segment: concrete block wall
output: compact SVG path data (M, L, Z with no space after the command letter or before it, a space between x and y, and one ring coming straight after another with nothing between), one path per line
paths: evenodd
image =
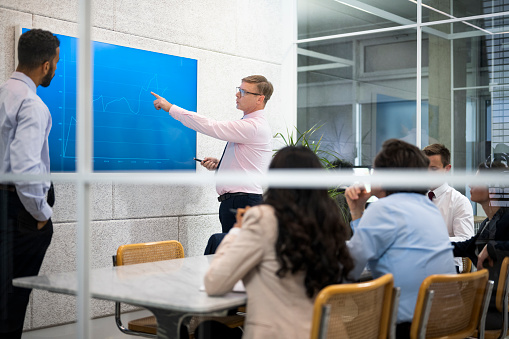
M253 74L263 74L275 85L275 92L267 107L268 118L275 133L294 127L296 119L291 96L284 95L283 89L293 85L283 81L293 47L286 9L293 0L172 0L94 0L93 5L93 40L145 50L191 58L198 60L198 112L218 120L238 120L243 114L235 108L235 87L240 85L240 78ZM91 267L111 266L111 256L121 244L173 239L178 239L183 245L187 256L202 255L208 236L221 230L217 214L218 206L214 184L202 186L135 185L97 184L93 186L91 237ZM0 5L0 82L7 80L14 69L15 27L40 28L71 36L77 36L78 0L1 0ZM54 236L39 274L76 270L76 186L72 183L58 183L56 187L56 205L54 209ZM76 317L75 297L34 290L32 293L24 329L33 329L74 321ZM225 142L197 134L197 157L221 156ZM90 314L95 317L113 313L113 303L93 299ZM197 172L206 171L199 166Z

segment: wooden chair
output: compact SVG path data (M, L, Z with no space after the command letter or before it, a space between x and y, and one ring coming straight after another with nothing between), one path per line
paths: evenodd
M496 307L498 311L502 313L503 320L501 329L497 330L486 330L484 334L484 338L488 339L492 339L505 338L507 334L508 328L508 306L509 284L509 257L505 257L503 260L501 265L496 294Z
M465 338L474 334L479 326L479 333L484 336L484 321L494 282L488 280L488 270L483 270L471 273L448 275L433 275L426 278L421 285L417 299L410 335L410 339L439 338L444 339Z
M462 264L463 268L461 273L470 273L472 270L472 261L467 257L462 257Z
M114 266L137 264L165 260L184 258L184 250L180 242L173 240L165 241L146 243L132 244L120 246L117 251L117 255L113 257ZM126 334L153 338L157 338L157 322L155 316L151 316L133 320L128 323L128 328L124 327L121 321L120 303L115 303L115 319L119 330ZM187 325L190 338L194 338L194 331L201 321L212 320L218 321L232 328L243 326L245 317L237 315L223 317L217 316L191 316Z
M173 240L165 241L123 245L118 248L116 256L113 256L114 266L128 265L174 259L180 258L184 258L184 249L180 242ZM155 316L151 316L133 320L128 323L128 328L124 327L121 321L120 303L118 301L115 305L115 320L120 331L127 334L141 336L151 338L156 338L157 328L157 324Z
M390 324L395 322L399 297L399 289L395 290L393 286L393 274L387 274L377 279L360 283L331 285L321 290L317 296L314 305L311 335L311 339L339 338L346 337L350 339L363 338L387 338L390 334L394 335L394 327Z

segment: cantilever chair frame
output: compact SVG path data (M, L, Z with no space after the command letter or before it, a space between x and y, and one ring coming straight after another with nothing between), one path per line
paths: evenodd
M169 260L184 257L184 251L183 247L179 241L173 240L169 240L167 241L152 242L123 245L117 248L117 254L112 257L114 266L119 266L129 264L124 262L124 252L130 250L149 250L157 246L169 244L176 247L181 255L177 257L164 257L160 259L152 260L141 260L135 263L152 262L164 260ZM129 335L139 336L149 338L157 338L157 335L153 334L135 331L127 328L122 324L121 317L121 303L116 301L115 306L115 319L118 329L122 332Z
M498 339L506 338L509 323L508 318L508 311L509 282L509 257L505 257L503 261L500 269L499 280L497 288L496 297L496 306L497 310L503 314L503 319L502 326L501 330L492 330L486 331L486 336L488 333L490 338L495 337L497 332L499 332Z
M331 305L327 304L328 300L335 295L340 294L347 294L365 292L371 291L379 288L385 285L384 290L384 297L382 309L382 314L380 324L379 339L395 337L395 325L397 312L399 301L400 289L393 287L393 274L387 274L377 279L359 283L330 285L321 290L315 299L311 335L311 339L322 339L327 338L327 333L331 309Z
M431 284L436 283L456 282L463 282L477 279L481 279L481 286L485 286L483 294L479 294L475 297L474 306L474 310L478 310L472 316L473 320L467 329L463 330L463 332L454 334L454 336L444 336L439 338L463 338L468 337L474 334L476 329L479 328L479 338L484 339L484 328L486 315L493 286L493 281L488 280L488 271L484 269L476 272L461 274L455 274L433 275L427 277L421 285L417 299L414 315L412 323L410 336L411 338L424 339L426 338L427 327L431 310L432 303L434 296L434 291L430 289Z

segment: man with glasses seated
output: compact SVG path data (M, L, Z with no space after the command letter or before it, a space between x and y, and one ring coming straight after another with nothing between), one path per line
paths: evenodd
M242 79L241 86L237 87L236 98L236 107L243 112L243 116L240 120L232 121L217 121L196 113L188 111L170 103L164 98L152 92L156 99L153 104L157 110L162 109L168 112L174 119L178 120L186 126L198 132L227 142L225 149L221 158L205 157L200 164L209 170L216 170L220 172L237 171L241 173L253 173L257 174L264 173L268 168L272 155L272 149L271 145L272 133L268 122L265 117L264 109L273 92L273 85L262 75L252 75ZM235 222L235 214L232 210L256 205L261 203L263 190L260 184L247 182L242 184L218 184L216 188L220 204L219 215L223 233L227 233L233 226Z

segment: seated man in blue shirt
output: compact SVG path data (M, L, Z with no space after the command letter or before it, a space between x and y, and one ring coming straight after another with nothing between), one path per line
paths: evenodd
M394 277L394 284L401 289L400 303L398 311L396 335L397 339L408 338L419 288L423 280L428 276L434 274L456 274L451 245L443 218L436 206L424 195L427 189L397 188L377 188L368 193L363 186L351 186L344 192L353 218L351 224L354 233L348 245L355 267L350 277L357 280L367 263L375 279L390 272ZM391 139L386 141L374 161L375 172L379 169L427 169L430 160L416 147L400 140ZM366 201L373 194L381 199L373 203L365 210Z

